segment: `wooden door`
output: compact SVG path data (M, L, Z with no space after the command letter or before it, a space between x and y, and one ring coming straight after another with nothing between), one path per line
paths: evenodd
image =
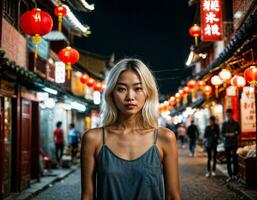
M21 147L20 145L21 151L21 183L20 188L21 190L29 186L30 181L31 167L31 122L32 110L32 106L31 101L26 100L22 99L21 106L21 135L20 133L21 141Z

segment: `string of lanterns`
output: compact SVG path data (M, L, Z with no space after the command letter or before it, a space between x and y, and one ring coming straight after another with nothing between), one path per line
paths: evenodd
M82 76L81 74L80 81L81 83L86 85L96 91L103 92L105 88L106 85L105 82L101 82L97 81L93 78L88 76L87 74L83 74Z

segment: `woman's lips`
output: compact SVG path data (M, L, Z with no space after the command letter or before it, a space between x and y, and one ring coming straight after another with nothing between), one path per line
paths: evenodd
M126 104L125 107L129 109L132 109L136 107L136 104Z

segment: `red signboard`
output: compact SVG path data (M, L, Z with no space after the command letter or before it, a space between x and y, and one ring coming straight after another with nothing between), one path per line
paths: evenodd
M222 1L220 0L201 0L201 35L202 41L215 41L222 40Z

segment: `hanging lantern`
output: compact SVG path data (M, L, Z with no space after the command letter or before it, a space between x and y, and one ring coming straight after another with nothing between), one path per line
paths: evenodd
M197 85L197 81L195 80L190 80L187 84L187 86L190 90L194 90L195 89Z
M208 85L206 85L203 87L203 91L204 93L207 97L207 99L208 99L212 92L212 87Z
M195 46L199 45L198 44L198 38L201 34L201 27L199 25L195 24L189 29L189 34L193 37L195 38Z
M184 94L186 94L186 95L190 93L190 89L186 86L183 88Z
M57 6L56 6L54 10L56 16L58 16L58 31L61 32L62 30L62 18L67 14L67 10L65 6L61 5Z
M51 31L53 26L53 21L50 15L46 12L39 10L41 9L35 8L35 9L28 11L23 14L22 15L20 19L20 24L22 31L31 36L32 36L32 42L33 42L35 46L34 57L36 60L38 51L38 45L41 41L41 37Z
M95 83L96 82L95 79L94 79L90 77L87 82L88 83L86 83L88 87L92 87Z
M230 71L226 69L222 69L219 73L220 80L221 79L224 83L225 88L226 86L227 80L228 82L231 78L231 76L232 76Z
M255 65L253 65L251 66L244 71L244 76L245 80L251 84L251 85L255 85L257 82L257 69Z
M93 88L95 91L99 91L100 92L102 84L100 83L102 82L95 82L93 86Z
M222 82L222 81L218 75L216 75L212 77L211 80L212 85L216 86L215 87L215 96L218 97L218 88L220 84L221 86Z
M89 77L87 74L83 74L80 78L80 80L82 84L86 84L89 78Z
M169 101L169 105L172 106L174 106L176 103L176 99L173 95L172 97L170 97Z
M176 98L177 102L179 102L182 96L181 97L180 93L176 93L175 96L175 100Z
M244 77L236 75L230 79L232 80L230 81L232 86L234 86L238 88L241 88L245 86L246 84L246 79L245 81Z
M198 85L202 90L206 84L204 81L200 80L199 82L198 80Z
M72 66L71 65L76 63L79 59L80 56L78 51L77 50L72 48L69 46L61 50L58 54L59 59L65 63L66 65L67 75L67 79L70 79L71 75Z

